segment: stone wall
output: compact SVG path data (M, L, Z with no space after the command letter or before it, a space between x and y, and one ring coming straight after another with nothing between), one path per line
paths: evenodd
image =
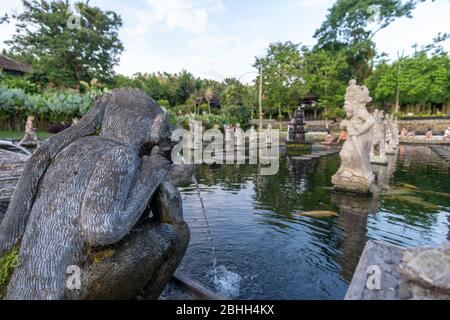
M435 134L442 134L450 125L450 115L449 117L435 118L423 118L399 120L399 131L402 127L411 128L418 134L424 134L430 127ZM326 124L325 120L309 120L305 121L308 131L313 132L326 132ZM328 120L328 129L336 132L340 130L339 127L340 121ZM273 120L265 120L264 123L265 128L269 122L271 123L273 128L276 129L280 129L280 122ZM282 121L281 126L282 130L287 130L289 122L287 121ZM259 123L259 120L252 120L251 123L257 127Z

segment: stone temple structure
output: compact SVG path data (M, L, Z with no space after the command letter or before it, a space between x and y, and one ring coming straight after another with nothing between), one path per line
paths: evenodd
M375 120L371 114L366 110L366 104L372 100L370 96L367 87L357 85L355 80L351 80L346 91L344 108L346 113L347 118L341 122L341 129L348 131L349 137L344 144L340 153L341 165L338 171L332 178L332 182L336 189L345 190L355 192L368 193L375 179L370 162L370 152L372 145L372 129L375 124Z
M294 149L299 148L305 148L309 149L311 146L311 142L306 141L306 137L305 120L304 122L305 117L304 110L300 107L298 107L294 114L294 115L290 122L288 132L288 139L286 143L288 148Z
M0 227L0 257L18 249L19 264L15 268L7 285L0 292L7 299L134 299L138 297L145 299L156 299L172 276L183 256L189 241L189 230L182 216L182 199L176 185L192 176L193 166L173 165L169 155L174 145L170 140L172 129L164 111L145 93L132 89L116 89L110 94L104 94L97 98L92 109L76 124L45 141L35 152L27 162Z

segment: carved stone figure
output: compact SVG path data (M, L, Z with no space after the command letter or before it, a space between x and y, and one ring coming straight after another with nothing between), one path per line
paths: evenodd
M193 166L174 166L169 158L173 144L170 140L171 128L164 112L149 96L139 90L129 89L118 89L109 94L104 94L97 98L91 111L81 118L78 123L45 141L35 152L27 163L12 198L7 212L0 226L0 256L15 248L19 248L19 264L15 269L7 286L6 299L133 299L139 295L143 298L157 298L171 277L182 257L189 241L189 229L183 220L181 197L176 185L193 174ZM80 288L73 288L67 285L71 270L79 268Z
M372 144L372 137L371 130L375 123L373 116L366 110L366 104L372 100L369 95L368 89L364 86L358 86L355 80L351 80L347 89L345 97L345 103L344 107L347 118L341 122L341 129L345 130L349 133L349 137L344 144L340 153L341 165L338 171L332 178L333 185L338 189L347 190L357 192L368 192L374 181L374 176L370 162L370 152Z
M372 113L376 123L373 129L373 141L371 150L370 155L370 159L372 163L383 164L387 164L388 162L386 156L386 134L387 128L385 119L384 112L377 109Z
M243 129L241 128L239 123L236 124L235 135L235 143L236 147L241 147L245 145L244 134Z
M391 118L389 114L385 114L386 132L386 138L385 142L386 148L386 154L395 154L396 150L396 147L394 139L393 127Z
M396 119L395 118L392 122L392 131L394 136L394 140L396 148L398 149L400 140L399 127L398 120Z
M193 121L194 134L193 139L193 148L196 149L202 149L203 133L202 122L200 121Z
M252 149L256 149L258 146L258 134L254 126L252 125L250 129L249 142L249 148Z
M36 127L35 129L32 122L36 119L32 116L28 116L27 119L25 129L25 134L23 138L18 144L21 145L39 145L40 143L36 134Z
M228 125L226 125L224 129L225 131L225 141L228 143L232 143L234 140L234 130L232 126Z
M450 300L450 241L449 241L436 248L430 247L423 247L408 249L405 251L401 263L398 268L399 274L404 280L401 285L400 293L402 299L423 300Z
M191 121L189 123L189 134L187 138L188 138L187 143L187 148L191 150L194 149L194 123L195 122Z
M289 141L295 144L302 144L306 142L306 131L304 127L305 121L304 123L305 116L304 111L301 107L297 107L299 108L295 111L293 118L291 120L289 125L288 140Z
M271 145L272 143L273 138L272 129L272 125L270 122L267 127L266 136L266 145Z

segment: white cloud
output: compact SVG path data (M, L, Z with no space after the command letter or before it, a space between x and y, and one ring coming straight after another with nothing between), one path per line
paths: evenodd
M164 23L164 25L170 29L180 28L186 31L194 33L202 33L208 30L211 24L210 14L224 10L224 7L221 1L182 0L147 0L147 3L153 8L153 18Z
M336 0L296 0L296 5L301 8L305 8L318 6L322 6L327 5L325 6L331 7L335 1Z

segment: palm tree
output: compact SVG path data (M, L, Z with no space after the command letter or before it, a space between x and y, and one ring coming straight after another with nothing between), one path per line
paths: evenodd
M208 113L211 114L211 102L213 98L214 94L212 89L210 88L212 87L207 87L204 94L204 97L208 105Z

